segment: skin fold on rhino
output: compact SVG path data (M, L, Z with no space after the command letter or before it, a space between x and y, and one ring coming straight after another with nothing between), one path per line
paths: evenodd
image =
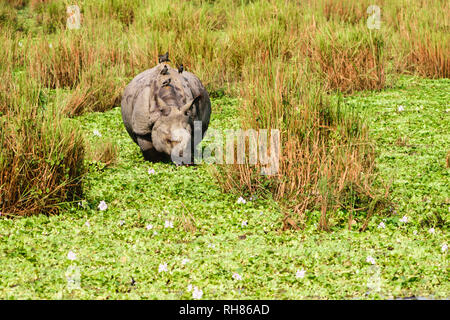
M194 121L201 121L202 127L201 138L205 134L209 124L211 111L211 105L208 93L201 82L194 74L185 71L180 73L164 61L156 66L141 73L134 78L124 90L121 103L122 118L126 129L133 141L139 145L145 159L151 161L158 161L171 159L175 162L176 157L190 158L188 163L192 163L195 147L193 141Z

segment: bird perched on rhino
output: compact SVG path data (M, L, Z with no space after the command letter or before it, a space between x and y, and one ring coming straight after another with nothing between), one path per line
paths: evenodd
M167 52L163 55L159 55L158 60L159 63L166 62L170 62L169 57L169 53Z
M171 81L171 79L169 78L162 83L162 87L164 87L170 85Z
M168 53L159 57L160 64L139 74L130 82L124 90L121 103L122 118L126 129L132 139L140 148L145 159L151 161L158 161L170 158L177 164L193 162L194 151L196 146L201 140L208 127L211 113L211 103L208 93L198 77L189 72L180 73L168 64Z
M163 69L161 70L160 74L164 75L168 74L168 69L167 65L164 65Z

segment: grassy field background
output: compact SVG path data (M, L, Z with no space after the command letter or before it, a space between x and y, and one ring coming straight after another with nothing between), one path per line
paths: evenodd
M202 1L77 1L81 9L81 29L71 30L66 27L68 1L40 0L9 0L0 2L0 79L0 297L6 299L38 298L47 299L178 299L229 299L368 298L378 299L411 297L448 298L449 158L450 45L447 1L379 1L381 24L379 29L368 29L369 1ZM157 64L157 55L169 50L174 65L181 63L200 78L212 96L213 110L211 128L280 129L283 144L279 173L271 177L259 176L260 166L246 165L177 167L170 163L146 163L122 126L119 103L122 89L136 74ZM107 210L98 208L104 201Z

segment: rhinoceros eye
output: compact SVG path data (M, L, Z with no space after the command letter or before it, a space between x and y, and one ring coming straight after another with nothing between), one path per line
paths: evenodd
M193 112L193 110L194 104L192 104L188 110L186 110L184 114L186 115L184 116L191 116Z
M170 108L168 107L162 107L161 106L160 111L163 116L168 116L170 113Z

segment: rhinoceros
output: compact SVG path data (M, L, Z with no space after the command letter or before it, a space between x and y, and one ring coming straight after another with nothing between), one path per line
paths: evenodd
M151 161L159 161L170 158L178 164L185 163L192 163L196 146L201 140L208 127L211 113L211 102L207 91L197 76L189 72L172 68L167 62L168 57L154 67L139 74L130 82L124 90L121 103L122 117L126 130L135 143L139 145L145 159ZM196 131L196 139L193 139L194 131L194 121L198 121L195 128L202 128ZM201 132L200 138L197 139L197 131Z

